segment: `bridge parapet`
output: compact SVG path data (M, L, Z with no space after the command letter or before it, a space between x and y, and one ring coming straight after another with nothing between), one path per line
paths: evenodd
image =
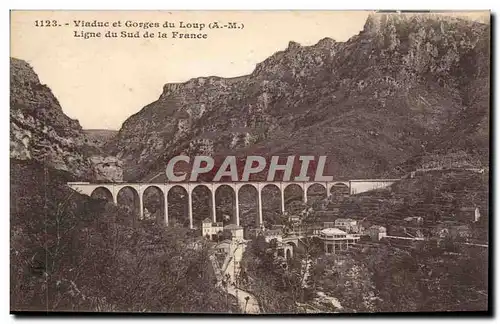
M401 179L366 179L362 180L349 180L350 194L352 195L383 188L388 187Z

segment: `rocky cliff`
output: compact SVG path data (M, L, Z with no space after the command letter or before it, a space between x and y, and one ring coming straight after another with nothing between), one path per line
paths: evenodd
M85 129L84 132L91 141L96 146L102 147L105 143L111 140L111 139L119 132L115 130L99 129Z
M90 159L94 168L96 180L103 180L122 181L123 177L122 161L112 156L92 156Z
M108 166L105 173L100 165L94 165L90 157L98 155L93 159L100 163L99 155L101 152L98 146L94 145L84 133L78 121L72 119L65 115L57 99L46 85L42 85L37 75L28 63L11 57L10 62L10 157L19 160L34 160L45 164L56 169L66 171L80 180L106 179L111 180L122 180L119 176L121 169L111 173ZM114 162L108 165L114 165L118 168L118 162Z
M259 154L268 155L328 155L327 172L338 178L396 176L427 163L429 159L440 165L445 157L458 158L458 164L480 166L488 163L489 59L489 25L461 19L433 15L375 14L368 18L363 30L345 43L326 38L312 46L302 46L294 42L256 66L252 74L236 78L205 77L193 79L181 84L166 84L160 98L129 118L107 148L124 161L125 177L136 180L147 179L162 171L167 160L176 154L241 155Z

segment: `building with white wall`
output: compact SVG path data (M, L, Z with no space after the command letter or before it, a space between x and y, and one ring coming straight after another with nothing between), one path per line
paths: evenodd
M319 238L323 241L324 245L324 250L326 254L336 253L340 251L344 251L348 249L352 245L359 241L360 237L358 236L354 236L343 231L337 228L326 228L321 231Z
M366 234L374 241L378 241L382 239L383 237L387 236L387 231L385 227L383 226L376 225L372 225L365 231L365 235Z
M244 231L243 227L240 226L235 224L232 224L225 226L223 229L227 231L230 231L232 236L231 236L233 241L243 241L244 239Z
M222 222L217 222L213 223L209 218L206 218L202 223L202 234L203 238L208 236L212 240L216 240L218 235L218 233L223 231L224 227Z
M356 232L358 231L357 222L356 220L348 218L339 218L335 220L335 225L334 227L342 230L348 232Z

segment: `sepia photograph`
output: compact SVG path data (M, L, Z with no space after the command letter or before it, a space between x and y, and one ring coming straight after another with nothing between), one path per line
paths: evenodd
M291 11L226 11L10 10L10 313L146 314L289 315L464 314L491 315L490 196L491 11Z

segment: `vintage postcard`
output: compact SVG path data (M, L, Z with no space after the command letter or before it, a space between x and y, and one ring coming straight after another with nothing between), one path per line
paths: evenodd
M490 11L452 12L348 11L11 11L10 71L10 312L79 312L243 314L392 313L491 312L489 288L490 70Z

